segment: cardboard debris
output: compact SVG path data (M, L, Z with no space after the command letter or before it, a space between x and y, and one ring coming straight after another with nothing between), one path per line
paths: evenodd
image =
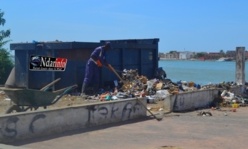
M156 90L161 90L163 86L163 84L164 83L160 82L156 84Z

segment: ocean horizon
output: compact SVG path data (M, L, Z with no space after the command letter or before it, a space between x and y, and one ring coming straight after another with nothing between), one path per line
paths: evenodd
M195 61L189 60L159 60L159 67L162 67L165 72L166 72L167 76L167 78L172 80L173 82L182 81L193 82L197 84L203 85L212 84L216 84L224 82L236 82L236 62L234 61L227 61L223 62L211 60L207 61L193 60ZM247 80L248 78L246 75L248 72L248 63L246 60L245 65L245 80Z

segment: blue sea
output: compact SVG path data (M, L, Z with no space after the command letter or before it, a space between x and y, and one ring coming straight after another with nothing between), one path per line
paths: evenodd
M185 81L189 82L192 81L195 83L202 85L213 84L217 84L225 81L226 82L234 82L236 81L235 76L236 78L236 62L234 61L218 62L220 61L201 61L181 60L160 60L159 63L159 67L162 67L165 71L167 75L167 78L172 80L174 82L180 81ZM245 75L248 74L248 62L246 62L245 65ZM246 75L245 79L247 82L248 77L247 75Z

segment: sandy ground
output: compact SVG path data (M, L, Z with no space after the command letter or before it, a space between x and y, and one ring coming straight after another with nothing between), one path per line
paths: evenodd
M232 148L246 149L248 145L247 139L248 135L247 126L248 120L247 118L248 108L244 107L237 108L235 112L229 107L223 107L221 110L205 109L183 113L175 113L165 114L162 121L157 121L154 119L148 119L107 126L103 126L87 130L77 130L57 135L22 142L17 142L11 145L16 148L43 149L58 148L62 149L75 148L84 148L93 149L97 148L108 149L116 148L157 149L199 149L197 148L206 149L214 148L223 149L234 149ZM89 101L85 100L78 96L72 96L66 95L53 105L49 106L48 109L63 107L94 102L93 100ZM0 113L3 114L7 108L13 104L3 92L0 92ZM156 103L147 105L147 107L153 111L157 111L164 106L162 106L163 101L159 101ZM199 115L202 111L211 112L212 116Z
M75 96L65 95L59 101L52 105L48 106L47 105L47 109L51 109L55 108L66 107L74 105L80 105L92 103L97 102L108 102L108 101L90 100L86 100L79 96ZM12 105L14 104L11 100L4 92L0 91L0 114L5 114L6 110ZM147 104L147 108L148 108L152 111L156 112L157 111L161 108L163 108L163 101L157 101L159 102ZM42 107L40 107L36 110L45 109Z
M1 91L0 92L0 114L4 113L8 108L9 107L10 107L12 103L10 101L8 97Z
M229 108L224 107L221 111L218 110L206 109L200 111L207 111L212 112L212 116L198 116L199 111L194 111L183 113L175 113L165 114L163 120L159 121L152 119L146 119L126 122L93 128L72 131L57 135L16 143L12 144L16 147L21 147L29 149L48 149L55 148L66 149L70 148L105 149L128 149L126 148L135 149L247 149L248 144L247 140L248 134L247 125L248 121L247 116L248 108L244 107L238 108L235 113Z

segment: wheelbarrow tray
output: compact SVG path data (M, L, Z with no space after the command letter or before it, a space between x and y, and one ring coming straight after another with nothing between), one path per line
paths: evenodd
M11 100L13 102L17 105L20 106L47 106L53 104L54 102L57 98L56 98L59 94L60 93L56 93L47 91L36 90L32 89L14 88L1 88L7 95Z

